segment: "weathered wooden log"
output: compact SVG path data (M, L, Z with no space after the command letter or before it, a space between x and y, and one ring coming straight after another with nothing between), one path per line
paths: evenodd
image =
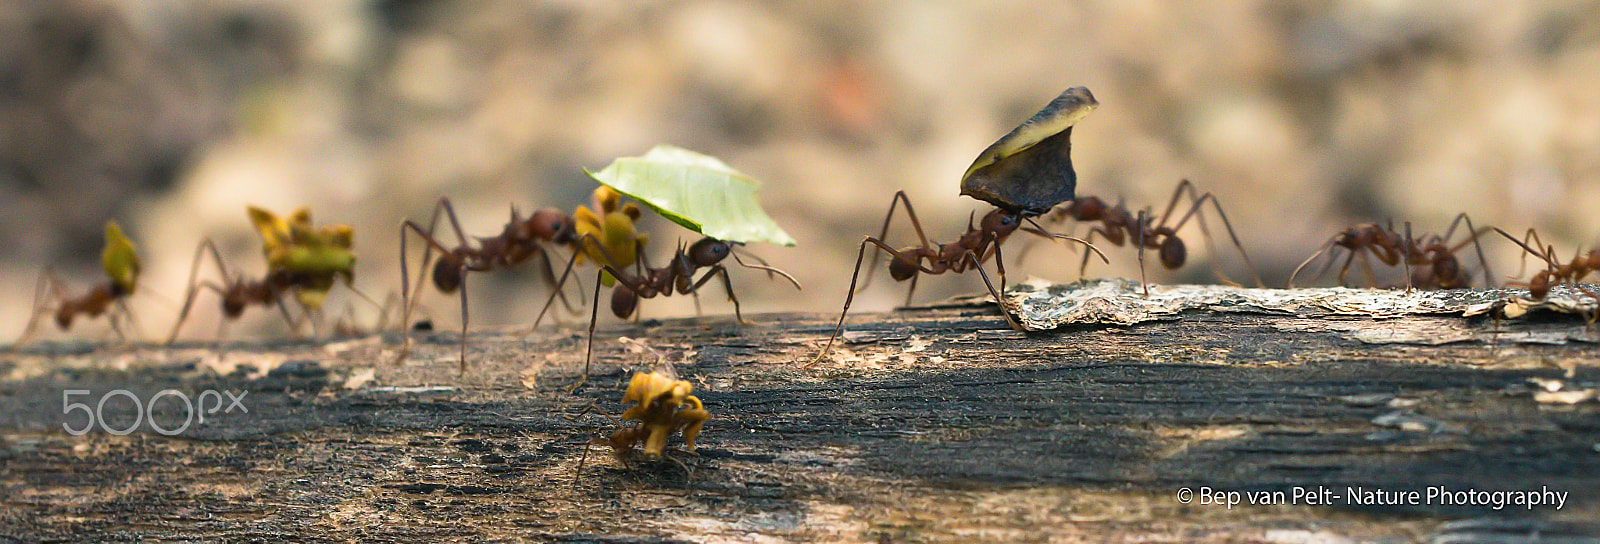
M577 390L584 341L580 331L474 331L469 373L457 376L455 334L422 332L407 363L392 365L397 335L336 342L239 342L162 347L38 344L0 360L0 541L66 541L135 539L259 541L496 539L565 542L926 541L1363 541L1520 542L1529 535L1560 542L1595 541L1600 530L1600 416L1597 332L1578 316L1536 313L1518 320L1440 315L1391 316L1303 315L1193 309L1135 325L1072 325L1049 332L1011 332L993 305L936 307L850 317L846 342L817 366L802 369L833 329L835 315L774 314L740 328L729 316L602 326L593 376ZM621 462L600 446L577 472L588 441L616 428L596 412L571 418L592 403L615 415L630 371L656 367L667 360L711 412L695 453ZM217 410L169 437L207 390L243 395L234 411ZM148 416L136 422L135 398Z

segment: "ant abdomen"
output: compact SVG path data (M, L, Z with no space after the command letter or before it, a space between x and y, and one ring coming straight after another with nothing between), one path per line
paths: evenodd
M1161 244L1159 250L1159 258L1163 266L1168 269L1176 269L1181 267L1186 261L1187 254L1186 247L1179 237L1169 235Z
M448 256L436 262L432 277L433 282L438 290L447 294L454 293L460 286L462 282L462 270L461 263L457 260Z
M897 257L890 260L888 267L891 277L896 281L906 281L920 272L919 265ZM920 259L920 253L916 251L906 251L907 254L915 256Z
M76 307L69 304L63 304L56 312L54 318L59 329L64 330L70 329L75 317L76 311Z
M620 282L613 289L611 304L611 308L615 316L625 319L631 316L636 309L639 301L639 296L625 285Z

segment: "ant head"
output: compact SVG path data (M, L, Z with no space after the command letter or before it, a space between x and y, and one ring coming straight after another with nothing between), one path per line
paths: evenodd
M625 285L619 281L613 290L611 304L611 308L614 314L619 318L625 319L631 317L637 306L639 301L639 296Z
M1168 235L1161 244L1159 250L1159 258L1163 266L1168 269L1176 269L1181 267L1186 261L1187 252L1186 247L1179 237Z
M527 223L534 238L553 241L559 244L569 243L576 238L574 218L558 210L546 208L535 212L529 219Z
M438 290L444 293L453 293L460 287L462 280L463 268L458 260L448 255L436 262L432 276L433 282Z
M983 231L992 233L998 237L1007 235L1014 231L1020 226L1021 218L1020 214L999 209L997 209L985 215L981 222L980 226Z
M695 242L688 250L687 255L692 263L701 267L712 266L724 260L731 252L730 243L708 237Z

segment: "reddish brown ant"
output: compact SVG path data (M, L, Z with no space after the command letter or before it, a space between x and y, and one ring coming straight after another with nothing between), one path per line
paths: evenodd
M16 348L28 342L36 331L40 319L51 313L50 302L43 299L47 289L56 302L53 315L57 328L69 331L77 316L97 317L107 313L115 303L117 311L110 314L110 325L119 337L124 336L118 316L124 315L131 320L133 314L126 308L126 300L134 293L141 267L136 248L115 222L107 221L105 229L105 244L101 255L102 267L108 277L107 281L76 297L67 296L62 280L47 268L41 273L36 289L33 314L21 338L11 347Z
M1354 226L1331 237L1320 249L1299 265L1291 275L1288 287L1293 288L1295 279L1304 267L1332 248L1343 248L1348 254L1338 273L1339 284L1344 285L1350 265L1358 259L1370 287L1376 283L1376 277L1367 259L1369 253L1387 266L1404 265L1407 288L1436 289L1455 289L1468 287L1471 283L1470 276L1461 266L1454 254L1471 242L1475 247L1484 273L1484 285L1492 288L1490 269L1477 239L1490 228L1476 229L1466 213L1457 215L1443 236L1430 235L1419 238L1413 237L1410 223L1406 222L1404 235L1394 229L1392 222L1386 226L1369 223ZM1457 228L1464 223L1470 232L1467 239L1453 246L1448 244ZM1335 259L1330 259L1318 276L1327 271Z
M966 232L953 243L935 244L929 241L905 192L896 191L884 223L885 234L897 205L903 205L921 244L896 251L879 237L866 237L859 246L856 265L838 325L822 350L806 367L814 365L826 355L842 332L844 321L853 299L868 246L874 246L874 253L880 250L888 253L893 257L888 266L890 276L897 281L913 280L910 289L914 291L917 279L921 274L938 275L948 272L962 274L970 268L976 270L1001 309L1007 323L1017 330L1023 329L1011 316L1002 295L1005 288L1005 271L1000 246L1011 234L1020 229L1046 238L1072 240L1081 243L1107 261L1105 255L1086 240L1045 231L1021 212L996 208L985 215L975 228L970 217ZM993 257L1001 281L998 290L981 265ZM1023 221L1028 221L1033 227L1022 227Z
M435 207L427 229L408 219L400 226L403 321L409 328L412 307L421 294L422 282L418 278L418 291L412 294L406 255L406 237L408 232L416 234L426 243L422 266L426 270L435 250L442 254L432 270L432 282L439 291L447 294L460 292L462 324L460 371L466 370L466 336L470 316L464 278L467 273L514 267L535 256L540 256L542 278L554 287L551 299L560 298L569 311L575 311L562 290L567 274L558 282L554 275L547 245L565 246L574 252L567 272L586 250L579 245L581 230L598 231L600 239L619 237L630 241L635 238L633 226L643 212L634 204L619 205L621 195L603 185L593 193L595 211L579 206L575 216L550 208L540 210L525 219L513 207L510 220L498 236L477 238L476 247L468 241L449 198L441 198ZM459 242L456 248L448 249L431 234L437 226L441 212L447 216ZM403 361L409 352L411 338L407 333L397 362ZM624 266L632 264L632 256L614 256ZM535 322L535 328L544 315L542 310Z
M625 319L633 315L640 299L677 294L697 295L698 290L719 275L729 300L733 303L737 322L746 325L726 267L721 263L731 255L739 266L768 272L769 277L775 274L791 282L797 290L802 289L798 281L786 272L768 265L758 257L751 255L756 264L746 263L734 248L743 244L705 237L686 248L681 244L667 265L659 268L650 267L643 255L644 240L636 241L634 254L640 255L632 270L613 256L615 245L603 243L590 233L582 237L591 244L589 248L600 254L597 263L600 267L595 288L585 356L584 376L573 388L580 386L586 381L592 359L593 337L597 322L600 291L607 273L616 279L610 303L613 315ZM701 269L708 269L697 280L694 275Z
M1582 286L1579 282L1585 277L1600 270L1600 249L1590 249L1587 253L1577 252L1569 263L1563 265L1556 256L1554 246L1546 246L1535 230L1530 228L1522 241L1518 240L1502 230L1495 228L1494 230L1520 246L1527 252L1523 254L1523 265L1526 266L1526 255L1530 253L1546 262L1546 268L1538 272L1527 282L1513 282L1506 285L1523 286L1528 288L1532 297L1537 300L1545 299L1554 283L1566 283L1600 302L1600 295ZM1533 248L1526 242L1531 238L1542 250Z
M1052 210L1046 217L1055 222L1069 219L1086 223L1100 223L1091 228L1086 240L1092 242L1096 233L1116 246L1123 246L1131 239L1139 250L1138 257L1141 281L1146 297L1149 293L1145 275L1144 254L1145 249L1155 250L1163 267L1172 270L1182 267L1187 259L1187 247L1177 233L1192 219L1198 218L1201 233L1209 245L1212 239L1203 216L1203 207L1208 201L1224 225L1232 243L1237 248L1259 287L1263 282L1215 196L1209 192L1201 194L1189 180L1182 180L1174 190L1165 211L1157 218L1144 211L1133 213L1120 201L1115 205L1108 205L1102 200L1093 196L1077 198ZM1189 198L1190 206L1180 219L1169 225L1180 199L1185 196ZM1233 284L1214 260L1212 266L1224 283ZM1086 271L1089 261L1087 252L1080 263L1080 276Z

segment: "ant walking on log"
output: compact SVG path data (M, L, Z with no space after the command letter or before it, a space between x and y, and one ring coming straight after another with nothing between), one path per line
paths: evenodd
M913 280L909 291L914 291L919 274L938 275L948 272L959 274L975 269L1002 310L1002 314L1013 329L1022 330L1021 326L1011 317L1002 294L1005 288L1005 272L1000 245L1018 229L1047 238L1069 240L1082 243L1101 257L1103 261L1109 262L1100 250L1084 239L1047 232L1021 212L997 208L986 214L975 228L970 218L966 233L952 243L936 244L929 241L904 190L894 194L881 236L865 238L858 247L858 258L838 325L822 350L806 367L814 365L826 355L842 332L844 321L857 289L857 283L868 246L874 246L874 254L880 250L888 253L893 257L888 266L890 276L897 281ZM920 245L896 250L883 241L897 205L902 205L920 241ZM1000 280L1000 286L997 290L981 264L991 258L995 261ZM1028 221L1032 227L1022 227L1022 221Z
M47 289L54 302L53 319L60 330L69 330L77 316L97 317L113 309L109 317L112 328L120 338L125 338L119 319L121 315L132 321L133 315L126 305L126 300L134 293L141 267L135 246L124 234L117 223L108 220L105 227L105 243L101 256L102 267L108 277L108 281L77 297L67 296L63 281L47 268L40 275L35 293L33 313L23 334L13 348L19 347L28 342L36 331L40 319L51 312L51 301L44 300Z
M440 198L426 229L414 221L406 220L400 226L401 244L400 248L404 326L409 328L411 311L421 294L422 278L418 277L418 291L412 294L406 255L407 232L417 234L426 244L421 270L426 271L435 249L442 255L432 270L432 282L439 291L448 294L459 292L462 321L460 372L466 370L466 339L469 316L465 279L467 273L514 267L537 255L543 263L540 272L545 282L555 286L551 299L560 298L569 311L575 311L562 290L566 275L558 282L554 275L547 245L567 246L575 253L567 271L586 250L579 245L580 238L586 235L598 240L617 240L623 250L612 256L623 268L633 264L636 235L633 227L643 213L634 203L620 204L620 194L603 185L593 192L594 211L580 205L572 216L555 209L541 209L525 219L513 207L510 220L498 236L478 237L476 246L468 242L449 198ZM446 214L460 245L449 250L433 236L441 213ZM409 353L410 336L408 331L397 362L402 362ZM545 314L542 310L534 328Z
M1369 287L1376 284L1376 277L1367 259L1369 253L1387 266L1404 265L1407 288L1436 289L1455 289L1468 287L1471 282L1470 276L1461 266L1455 254L1469 243L1474 244L1484 275L1485 288L1492 286L1490 269L1477 239L1491 229L1476 229L1465 212L1456 216L1443 236L1429 235L1418 238L1413 238L1410 222L1406 222L1404 235L1395 230L1392 221L1385 227L1370 222L1354 226L1331 237L1320 249L1299 265L1291 275L1288 287L1293 288L1297 274L1318 257L1334 248L1343 248L1347 253L1338 275L1339 283L1344 286L1350 265L1359 258L1359 263L1368 279ZM1464 223L1470 233L1467 239L1453 246L1449 245L1455 230ZM1336 258L1331 258L1318 274L1319 278L1331 266Z
M1579 283L1582 279L1592 273L1600 271L1600 249L1591 249L1586 253L1576 252L1570 262L1562 264L1557 256L1553 245L1547 246L1534 229L1529 228L1523 240L1518 240L1502 230L1495 228L1494 230L1524 249L1523 264L1525 268L1527 254L1532 254L1546 262L1546 268L1538 272L1527 282L1513 282L1506 285L1527 287L1535 300L1545 299L1554 283L1565 283L1600 302L1600 295L1586 288ZM1539 250L1528 244L1529 239L1538 244Z
M594 332L597 324L600 290L609 275L615 283L610 303L611 310L616 317L626 319L633 315L641 299L678 294L698 295L698 290L719 275L729 301L733 303L737 322L744 326L750 323L743 318L726 266L720 263L730 256L742 267L766 271L770 277L775 274L787 280L798 290L802 289L798 281L786 272L771 266L755 255L749 255L757 264L745 263L735 248L743 244L706 237L685 248L681 243L667 266L652 268L643 256L644 239L634 240L630 254L639 256L633 271L614 255L618 250L616 242L599 240L591 233L583 236L589 250L599 254L595 259L600 268L597 276L585 355L584 377L571 388L577 388L586 382L592 359ZM694 275L702 269L708 269L697 280ZM568 262L567 273L571 270L572 262Z
M218 326L224 331L228 321L238 318L251 305L276 306L291 330L298 331L301 322L289 314L283 295L290 294L312 319L314 329L320 329L321 308L336 281L341 280L357 295L371 302L370 298L353 287L354 261L352 228L344 223L314 229L308 209L296 210L286 221L263 209L249 206L248 212L263 241L263 251L268 263L268 271L262 279L252 280L231 273L214 242L206 238L198 246L192 263L184 305L167 341L168 345L175 341L191 310L201 288L209 289L221 296L224 319ZM221 283L196 281L201 261L209 253L221 276Z
M1100 224L1092 227L1085 241L1092 242L1096 233L1114 245L1123 246L1131 239L1137 248L1141 282L1145 296L1150 295L1146 279L1144 253L1146 249L1156 250L1160 262L1168 271L1183 267L1187 259L1187 247L1177 233L1192 219L1197 219L1202 235L1210 246L1212 239L1204 218L1203 207L1208 201L1224 225L1232 243L1238 250L1259 287L1264 284L1216 198L1211 192L1200 193L1189 180L1182 180L1174 190L1165 211L1159 216L1153 218L1147 211L1131 212L1120 200L1114 207L1095 196L1075 198L1066 205L1056 207L1046 216L1052 223L1070 219L1080 222ZM1180 199L1186 196L1190 200L1189 208L1177 221L1169 225ZM1233 284L1214 259L1211 266L1224 283ZM1086 252L1080 264L1080 276L1086 272L1090 256Z

